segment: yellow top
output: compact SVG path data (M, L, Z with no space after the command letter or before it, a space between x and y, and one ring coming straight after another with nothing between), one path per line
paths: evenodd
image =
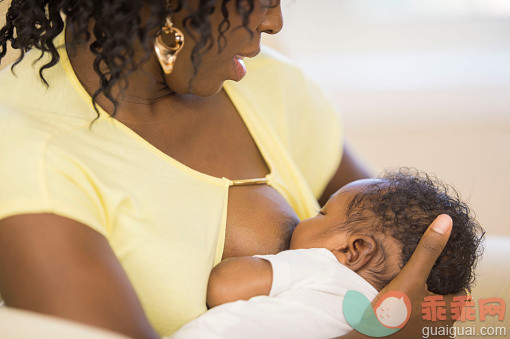
M43 74L51 86L47 89L37 74L40 66L48 61L49 55L34 64L40 51L31 51L15 69L15 77L8 68L0 73L0 104L16 109L0 109L0 219L17 214L50 212L82 222L106 237L131 281L151 323L160 335L169 335L185 323L206 311L206 289L210 270L221 260L225 234L228 188L235 183L232 179L212 177L192 169L163 153L104 111L90 130L88 125L96 116L90 97L75 76L64 47L59 48L61 61ZM241 83L226 82L224 87L248 128L270 169L266 182L279 191L301 218L312 217L318 208L317 199L338 166L341 156L342 133L339 121L331 105L316 84L311 82L292 62L265 47L263 53L247 63L248 75ZM57 39L55 46L63 46L65 39L62 33Z

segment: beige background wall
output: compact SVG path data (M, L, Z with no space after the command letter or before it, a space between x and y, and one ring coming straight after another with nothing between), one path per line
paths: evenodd
M299 1L283 0L286 23L284 31L276 38L266 39L266 43L294 58L314 77L322 82L343 115L347 138L377 173L388 167L411 166L434 173L456 186L475 211L480 222L491 235L510 235L510 223L507 214L510 198L510 37L510 16L499 8L496 0L483 0L494 7L480 7L478 1L430 0L385 1L355 0L327 0ZM0 4L0 13L4 16L8 4L6 0ZM14 58L11 54L0 66L5 67Z
M283 1L286 26L279 36L268 38L266 42L296 59L309 74L322 82L342 114L348 139L378 174L387 167L410 166L433 173L455 186L476 213L477 218L490 235L510 235L510 223L507 212L510 201L510 36L510 2L499 0L360 0Z

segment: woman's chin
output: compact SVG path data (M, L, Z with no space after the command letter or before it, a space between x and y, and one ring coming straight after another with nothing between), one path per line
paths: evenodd
M200 97L210 97L219 93L223 87L223 85L227 79L219 77L212 78L202 76L199 74L189 82L190 76L189 74L184 75L178 71L166 76L164 80L167 86L175 93L181 95L192 95Z

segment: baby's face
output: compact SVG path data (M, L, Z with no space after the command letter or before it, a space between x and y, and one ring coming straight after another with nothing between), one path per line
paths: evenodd
M347 208L353 196L369 184L378 179L368 179L366 180L361 180L348 184L331 196L317 216L304 220L297 225L292 235L290 249L326 248L330 249L335 247L339 239L339 231L333 226L340 225L345 221Z

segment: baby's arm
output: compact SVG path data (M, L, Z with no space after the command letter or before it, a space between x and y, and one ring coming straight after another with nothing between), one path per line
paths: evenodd
M269 295L272 283L272 267L270 262L262 258L246 256L247 257L237 257L225 259L212 269L209 279L207 293L207 303L211 308L225 303L240 300L247 300L254 296L263 295Z

